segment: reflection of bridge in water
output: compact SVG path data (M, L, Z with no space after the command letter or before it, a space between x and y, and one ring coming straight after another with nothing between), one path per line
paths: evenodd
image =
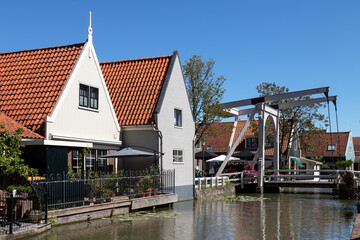
M288 169L284 170L265 170L265 174L263 176L263 182L265 190L268 189L273 189L282 187L305 188L327 188L338 189L342 176L347 172L352 173L357 186L360 186L360 171L340 170L295 170ZM260 176L248 176L251 175L247 172L238 172L234 173L225 173L221 176L228 176L231 182L237 185L241 189L247 189L256 188L257 184L260 180Z

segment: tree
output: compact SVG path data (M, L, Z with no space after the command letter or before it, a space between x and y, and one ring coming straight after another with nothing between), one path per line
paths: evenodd
M298 133L303 133L303 135L307 133L314 133L318 132L327 125L327 121L326 116L318 112L324 105L322 104L312 104L308 105L280 110L280 127L279 146L280 150L282 150L281 154L286 156L287 160L289 151L290 144L290 140L295 140L299 137ZM284 86L279 86L273 83L264 82L257 86L256 88L260 96L266 96L284 93L289 92L289 89ZM282 103L287 102L291 102L310 99L309 95L304 97L299 97L293 98L277 101L272 102L268 102L269 105ZM257 124L252 124L252 128L253 132L257 132L258 128Z
M20 156L22 152L21 151L22 144L21 143L22 138L21 135L24 129L18 128L13 135L9 130L5 129L4 124L0 124L0 176L11 176L16 175L24 177L29 177L32 173L36 174L37 170L32 168L25 164L23 158L22 160Z
M215 63L214 59L204 60L199 56L194 55L188 60L184 62L186 63L183 67L183 72L190 101L191 109L196 126L195 131L196 140L195 144L199 143L200 140L203 139L205 132L210 132L211 123L218 122L221 120L221 116L224 116L224 112L222 111L220 102L223 98L225 90L223 86L226 79L222 76L216 76L213 69Z

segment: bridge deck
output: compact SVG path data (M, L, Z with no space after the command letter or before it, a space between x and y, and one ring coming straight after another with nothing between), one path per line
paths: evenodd
M273 181L269 182L264 182L264 187L295 187L314 188L336 188L337 186L337 184L330 182L310 181Z

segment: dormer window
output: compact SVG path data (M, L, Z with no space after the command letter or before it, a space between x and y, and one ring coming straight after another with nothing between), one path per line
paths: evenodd
M335 151L336 149L336 144L332 144L328 145L328 151Z
M98 109L98 88L97 88L82 84L80 84L79 93L79 106L87 108L96 109Z

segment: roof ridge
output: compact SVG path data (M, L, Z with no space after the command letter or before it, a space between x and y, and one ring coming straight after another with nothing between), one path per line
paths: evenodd
M172 55L165 55L163 56L150 57L144 58L130 59L120 60L112 61L102 62L99 64L107 64L118 63L127 62L134 61L149 60L153 59L166 58L172 57Z
M28 49L23 50L8 52L0 52L0 55L3 55L15 53L26 52L42 50L51 49L61 48L75 46L82 46L87 42L82 42L84 43L78 43L66 45L56 46L44 47L44 48Z

